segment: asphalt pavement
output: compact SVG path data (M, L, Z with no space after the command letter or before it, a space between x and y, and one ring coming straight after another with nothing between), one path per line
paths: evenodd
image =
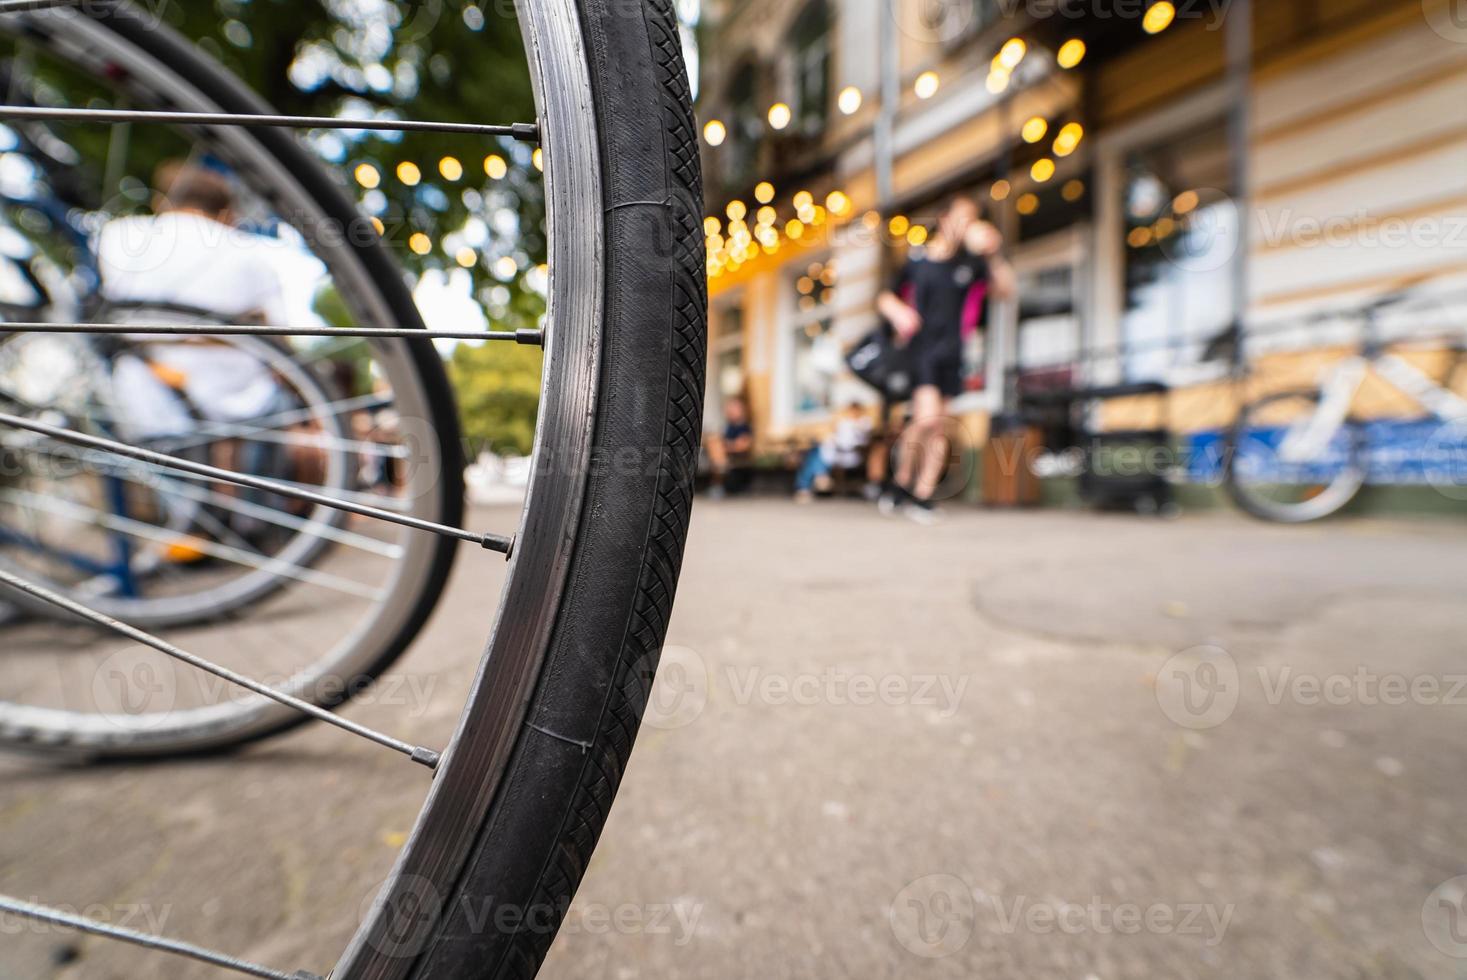
M1284 529L1221 514L1165 520L1072 513L955 511L936 529L886 519L856 502L701 501L654 706L591 870L543 974L556 980L903 978L1467 978L1467 789L1459 763L1467 744L1467 524L1445 521L1351 521ZM262 963L325 972L387 872L428 786L424 771L340 732L313 727L231 756L153 765L71 769L0 760L0 891L214 946ZM492 556L465 553L436 619L403 663L395 687L351 709L351 717L428 745L445 743L482 646L502 571ZM209 970L0 915L0 978L57 980L215 977ZM501 526L510 513L479 511L478 524Z

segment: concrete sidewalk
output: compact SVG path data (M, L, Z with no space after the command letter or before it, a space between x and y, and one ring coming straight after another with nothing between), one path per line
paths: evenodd
M781 501L701 503L656 701L598 854L545 974L555 978L824 978L1467 977L1467 916L1456 922L1467 887L1467 796L1458 761L1467 747L1467 526L1456 523L1347 522L1289 530L1222 515L1163 521L1066 513L953 513L940 528L920 528L849 502L795 508ZM337 733L308 730L234 758L78 773L7 762L0 771L0 892L111 910L270 964L325 971L389 866L427 786L419 772ZM433 704L404 720L385 704L354 707L353 716L434 745L446 739L481 645L496 574L466 555L438 617L402 669L432 682ZM0 943L0 977L206 977L210 972L8 922ZM68 967L48 966L58 948L80 953Z

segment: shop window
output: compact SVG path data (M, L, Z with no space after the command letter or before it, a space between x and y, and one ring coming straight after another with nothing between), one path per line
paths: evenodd
M791 360L791 406L796 417L828 412L833 407L837 380L843 368L842 346L832 330L837 277L835 261L813 262L792 282L794 310L790 328Z
M730 399L746 396L746 381L744 369L744 333L745 323L744 308L741 302L732 302L720 306L713 317L714 333L710 341L711 360L708 380L707 403L705 417L715 424L721 422L723 415L723 405Z
M1231 169L1227 130L1222 120L1170 138L1128 158L1123 205L1125 216L1125 304L1121 336L1124 371L1129 380L1177 380L1177 376L1198 369L1215 341L1235 320L1234 263L1239 260L1239 228L1231 191Z
M1066 263L1058 266L1021 270L1018 275L1019 310L1018 317L1017 364L1020 390L1024 392L1069 387L1075 383L1082 342L1081 323L1076 294L1077 278L1074 264Z
M723 157L723 179L728 186L738 186L750 182L756 170L758 149L763 129L763 125L758 106L758 72L754 63L747 59L732 74L728 90L730 113L729 133Z

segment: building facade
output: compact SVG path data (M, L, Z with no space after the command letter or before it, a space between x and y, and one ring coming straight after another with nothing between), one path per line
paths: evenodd
M1454 0L1215 0L724 0L705 7L700 113L705 125L712 318L709 418L715 428L723 400L739 395L749 401L761 450L770 454L817 437L840 404L874 398L844 369L844 352L877 324L874 301L896 266L929 235L938 210L955 192L975 196L1001 231L1021 284L1016 302L988 304L984 328L968 338L966 394L954 405L976 447L995 414L1016 410L1023 393L1044 388L1156 380L1172 386L1170 419L1184 433L1204 433L1230 423L1240 401L1264 389L1315 377L1323 363L1360 339L1359 308L1382 294L1409 289L1413 299L1383 329L1434 337L1467 326L1467 24ZM1368 415L1410 415L1410 400L1374 381L1362 393ZM1427 341L1411 357L1434 369L1445 362L1447 345ZM1132 408L1118 402L1105 410L1119 426Z

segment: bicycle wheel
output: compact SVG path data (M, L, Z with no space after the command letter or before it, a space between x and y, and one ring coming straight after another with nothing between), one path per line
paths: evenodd
M149 628L207 623L240 610L295 582L335 543L348 539L342 513L322 506L315 514L299 514L264 495L222 493L138 464L60 468L46 439L10 439L13 467L0 491L0 566L127 623ZM149 448L207 463L216 450L229 449L252 459L251 473L299 482L289 463L296 462L321 471L309 485L324 491L349 492L355 488L354 462L344 414L333 408L344 400L328 391L329 382L296 360L295 352L252 337L225 338L199 351L180 344L133 343L106 355L90 350L92 338L17 333L0 339L0 391L15 391L41 376L55 389L30 400L32 418L67 410L79 431L124 438ZM218 421L203 417L184 392L174 392L150 373L154 357L202 355L243 363L269 379L256 417ZM135 417L152 407L166 416L151 434ZM55 616L54 606L33 600L25 603L33 614ZM156 312L142 323L179 322ZM282 416L300 421L283 427L270 424Z
M336 980L530 977L536 972L586 868L634 742L670 615L686 538L700 434L706 348L706 281L698 148L678 25L671 0L525 0L517 5L538 104L537 134L544 153L549 241L549 310L542 398L531 481L493 631L452 740L443 755L396 744L437 770L427 801L387 883L330 975ZM257 975L284 978L298 974L230 962ZM97 927L31 908L30 914L85 928ZM202 959L216 954L174 947Z
M153 629L209 622L175 634L231 669L262 675L311 704L331 709L363 689L404 651L431 613L453 564L456 540L411 529L395 534L346 525L340 509L316 502L296 511L261 503L242 491L151 463L69 446L29 431L0 427L10 459L62 459L80 470L38 484L24 465L6 487L3 515L13 539L28 519L43 519L75 549L71 580L56 580L55 536L36 541L54 560L41 564L10 549L0 566L133 625ZM301 406L279 403L249 424L208 423L192 434L156 442L162 455L188 458L225 436L245 447L304 441L319 446L323 472L306 488L391 509L405 518L450 526L463 522L462 454L455 411L441 360L427 341L327 336L276 343L269 337L211 335L207 323L198 330L268 366ZM308 719L298 711L228 685L208 684L172 659L91 632L79 640L47 623L13 618L4 626L8 656L0 667L0 744L24 750L92 758L172 754L220 749L281 732ZM217 126L177 131L184 146L206 145L212 156L227 163L254 209L288 217L357 322L369 328L424 329L409 289L375 235L331 234L367 223L303 145L285 132ZM0 31L16 36L57 69L106 80L131 104L152 108L258 114L266 109L253 94L174 33L125 7L89 6L84 13L61 9L0 18ZM377 448L412 462L392 496L356 491L342 447L349 417L388 412L402 420L400 437ZM145 566L139 596L119 596L95 584L106 577L95 550L119 538L200 551L208 563L183 562L154 580ZM59 403L32 407L13 390L2 407L30 420L74 421L115 410L78 382L31 395ZM378 389L334 398L313 369L345 351L367 361ZM91 349L92 335L55 335L11 326L5 348L50 347L52 367ZM308 645L266 624L323 601L333 606L333 627ZM214 526L210 537L147 514L161 502L196 504ZM271 545L250 544L220 523L222 519L259 521L286 534ZM94 496L101 482L125 485L128 515ZM147 698L124 688L124 678L146 678ZM45 380L19 359L14 379ZM97 379L108 369L79 365L75 370ZM292 430L303 421L316 430L308 436ZM56 607L31 597L24 608ZM80 487L57 496L60 485Z
M1225 445L1225 483L1230 496L1241 509L1258 519L1295 525L1323 519L1339 512L1357 496L1366 482L1365 439L1362 427L1350 420L1308 452L1307 458L1291 457L1285 450L1287 437L1313 417L1320 407L1322 394L1317 390L1279 392L1246 406L1228 435Z

